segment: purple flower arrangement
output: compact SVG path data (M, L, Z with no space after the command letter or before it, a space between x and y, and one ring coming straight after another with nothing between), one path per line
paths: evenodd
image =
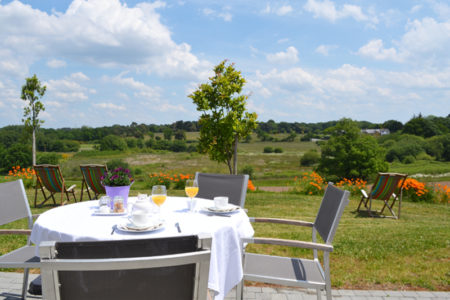
M126 186L130 185L135 181L132 177L129 169L121 168L123 167L119 167L115 169L114 170L105 172L103 176L102 175L101 180L104 186L112 186L110 187L119 186Z

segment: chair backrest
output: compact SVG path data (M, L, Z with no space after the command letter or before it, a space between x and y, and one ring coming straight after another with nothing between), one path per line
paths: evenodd
M403 183L406 179L407 175L405 174L391 173L379 173L371 190L370 195L372 199L388 200L395 192L403 187Z
M198 198L212 199L217 196L227 196L229 199L229 203L240 206L240 207L244 207L246 196L248 184L249 175L237 175L217 174L213 174L196 172L195 177L198 183L199 187L199 191L197 195Z
M32 217L31 212L22 179L16 181L0 183L0 225L6 224L23 218L28 218L29 228L33 227L32 226Z
M349 202L350 191L341 190L332 185L332 183L329 183L326 190L323 198L317 215L314 223L314 227L326 243L332 243L337 228L345 207Z
M33 166L36 173L38 179L45 188L54 193L58 193L63 192L63 184L64 182L60 168L58 165L51 165L46 164L42 165L37 165Z
M80 169L84 180L88 186L95 194L99 194L106 193L104 187L101 183L101 177L106 173L107 169L106 165L87 164L85 165L80 165Z
M60 299L108 300L121 299L166 299L170 300L187 299L206 299L209 270L211 237L185 236L178 237L145 239L141 240L128 240L60 243L48 242L40 245L41 267L44 299L56 299L53 295L60 292Z

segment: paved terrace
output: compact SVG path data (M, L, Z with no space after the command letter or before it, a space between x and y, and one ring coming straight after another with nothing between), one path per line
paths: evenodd
M333 299L340 300L403 300L430 299L450 299L450 292L437 292L397 291L371 290L332 290ZM244 299L255 300L305 300L316 299L315 290L296 289L284 288L254 287L245 287ZM0 300L15 300L20 299L22 280L24 276L20 273L16 273L0 272ZM234 289L226 298L226 300L236 299ZM42 297L29 295L28 299L42 299ZM30 274L30 282L38 275L34 274Z

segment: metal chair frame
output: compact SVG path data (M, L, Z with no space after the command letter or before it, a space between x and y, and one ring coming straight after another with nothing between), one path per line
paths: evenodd
M249 177L249 175L240 175L220 174L216 174L196 172L195 177L198 183L199 187L199 192L197 195L198 198L212 199L216 196L225 196L229 197L229 203L239 206L243 208L245 203ZM234 192L238 189L236 193Z
M349 192L340 190L329 183L314 223L303 221L272 218L250 218L250 222L256 222L280 224L308 227L312 229L312 242L270 238L262 238L258 237L247 239L241 239L243 250L246 243L265 244L303 248L313 250L313 259L294 258L274 256L250 253L243 251L243 262L244 274L243 279L237 288L237 299L243 299L244 284L244 280L263 282L288 286L311 288L317 289L317 298L321 300L321 290L325 290L327 299L332 299L331 290L330 267L330 260L329 255L333 250L332 242L340 219L346 206L349 202ZM318 251L323 251L323 263L319 260ZM325 243L317 243L317 232Z
M33 219L39 215L32 216L22 179L12 182L0 183L0 226L20 219L26 218L28 221L28 229L0 229L0 235L28 235L26 245L22 247L0 256L0 267L5 268L24 268L24 272L22 288L22 298L26 300L27 294L27 290L29 271L30 268L40 268L40 260L35 254L35 246L32 245L29 237L33 224Z

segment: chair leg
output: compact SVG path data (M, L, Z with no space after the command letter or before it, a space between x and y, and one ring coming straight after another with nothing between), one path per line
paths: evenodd
M27 298L27 288L28 284L29 270L27 267L26 269L24 269L23 285L22 288L22 298L25 299Z
M317 295L317 299L320 300L322 299L321 290L322 289L318 288L316 290Z
M359 204L357 209L358 213L360 210L361 204L364 203L364 205L367 209L367 200L365 201L364 202L365 198L366 197L362 196Z
M244 283L244 280L241 280L243 281L239 282L236 288L236 299L239 300L243 300Z

